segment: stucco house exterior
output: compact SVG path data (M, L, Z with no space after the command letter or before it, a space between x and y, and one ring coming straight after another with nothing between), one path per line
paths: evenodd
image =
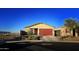
M59 35L62 36L66 36L71 35L71 33L69 29L67 27L63 26L64 27L56 28L55 31L59 31ZM56 34L56 33L55 32L55 34Z
M33 34L43 36L54 36L54 27L51 26L43 23L36 23L38 24L34 24L30 26L25 27L25 31L27 32L31 31Z
M64 36L71 35L75 34L75 32L71 34L70 30L66 27L65 26L58 28L56 28L47 24L41 23L36 23L38 24L34 24L30 26L25 27L24 30L26 32L31 32L36 35L41 36Z

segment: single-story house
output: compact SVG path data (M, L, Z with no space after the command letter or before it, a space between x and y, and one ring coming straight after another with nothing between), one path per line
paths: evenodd
M43 36L64 36L71 35L71 34L70 30L66 27L65 26L58 28L56 28L47 24L41 23L36 23L38 24L34 24L30 26L25 27L24 31L28 33L28 32L32 32L34 35ZM74 31L72 34L72 35L76 35Z
M43 23L36 23L38 24L34 24L30 26L25 27L25 31L27 32L31 32L36 35L47 36L52 35L50 36L54 36L54 27L51 26Z

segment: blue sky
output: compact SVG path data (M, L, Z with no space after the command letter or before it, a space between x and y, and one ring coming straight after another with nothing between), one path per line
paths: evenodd
M76 19L78 22L79 16L79 9L77 8L0 8L0 31L10 31L15 32L20 30L27 26L37 23L41 22L44 23L48 24L55 27L59 27L64 25L64 20L71 17Z

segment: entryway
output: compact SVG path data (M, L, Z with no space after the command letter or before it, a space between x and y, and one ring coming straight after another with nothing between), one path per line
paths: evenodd
M55 36L60 36L60 30L55 30Z
M34 34L37 35L38 33L38 28L35 28L34 30Z

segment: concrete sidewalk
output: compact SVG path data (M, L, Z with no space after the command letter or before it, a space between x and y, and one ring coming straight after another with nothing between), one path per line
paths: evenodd
M64 43L79 43L79 41L61 41L63 40L59 41L49 41L37 40L22 40L20 41L7 41L4 43L19 43L23 42L30 43L39 43L45 42L48 43L46 42L51 43L57 42L56 43L58 42L59 44L59 42Z

